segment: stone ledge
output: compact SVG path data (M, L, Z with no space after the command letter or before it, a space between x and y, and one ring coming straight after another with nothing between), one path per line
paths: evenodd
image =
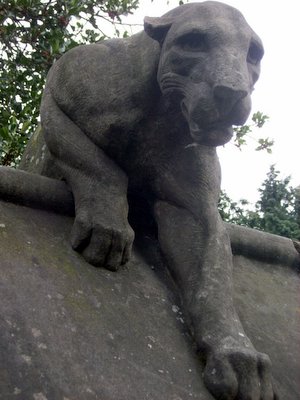
M68 215L74 215L74 206L72 194L64 182L39 175L6 167L0 167L0 199L19 204L52 211ZM236 225L226 223L226 227L230 236L233 253L256 259L276 263L282 263L296 268L300 266L300 256L294 245L292 240L283 237Z

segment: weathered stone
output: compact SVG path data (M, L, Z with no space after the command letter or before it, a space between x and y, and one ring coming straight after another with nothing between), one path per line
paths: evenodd
M272 371L278 398L284 400L300 400L299 388L300 376L300 332L299 303L300 283L299 270L289 267L283 262L277 264L242 256L234 256L234 273L235 303L241 320L246 332L257 349L269 355L272 361Z
M5 201L40 209L52 211L71 216L74 216L74 203L72 194L65 182L43 176L36 173L33 174L26 171L18 170L6 167L0 167L0 198ZM252 259L262 260L266 262L277 264L281 263L289 266L293 268L299 268L300 264L300 258L299 253L300 243L287 238L238 225L228 223L224 223L230 238L231 247L234 254L239 255L243 255ZM134 222L135 226L140 225L145 216L137 214ZM134 203L133 208L139 207L139 204Z
M74 203L72 194L65 183L62 181L31 173L7 167L0 167L0 199L6 201L18 204L52 211L74 216Z
M158 258L157 244L150 239L143 238L153 260L146 260L137 248L129 265L116 273L90 266L69 246L69 234L72 224L72 218L0 202L0 315L0 399L35 400L34 394L41 393L42 399L53 400L97 400L136 400L187 399L212 400L201 380L202 369L192 345L192 340L186 329L178 300L167 273Z
M163 398L173 400L213 400L202 383L202 368L201 359L197 357L193 343L188 331L174 285L160 257L157 242L151 237L138 236L131 263L116 273L90 266L69 245L69 235L73 219L55 214L0 202L0 315L0 399L33 400L39 399L56 400L125 400L159 400ZM300 280L297 270L286 264L273 264L243 256L234 256L235 303L246 331L258 350L269 354L273 361L273 374L281 400L299 400L300 362L300 337L299 300Z
M233 224L226 224L226 228L229 234L232 247L233 253L239 255L243 255L249 258L260 260L274 264L280 264L289 265L290 267L298 269L300 265L300 257L296 247L299 245L299 242L280 236Z
M237 10L227 5L216 2L184 4L159 18L145 18L144 31L125 40L117 39L75 48L63 55L49 71L41 105L41 122L47 149L41 141L34 161L42 174L65 180L72 193L75 209L75 217L71 233L71 244L90 264L116 270L130 260L134 234L138 236L147 226L157 239L170 271L179 289L185 312L197 348L205 359L204 382L215 398L272 400L274 396L269 357L256 350L244 331L234 307L232 277L232 257L229 236L217 210L220 186L220 167L215 147L224 144L231 138L233 131L232 125L244 124L251 110L250 97L259 75L263 48L260 40ZM16 199L15 192L26 193L26 185L14 189L7 180L8 198ZM34 206L38 205L37 194L33 190L23 198L29 198ZM27 175L19 173L19 181ZM40 204L45 203L43 194ZM135 215L140 210L140 219Z

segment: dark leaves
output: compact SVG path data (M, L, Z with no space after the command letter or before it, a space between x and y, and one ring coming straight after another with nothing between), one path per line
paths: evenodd
M106 37L101 27L104 20L112 23L116 30L116 24L121 22L121 16L130 13L138 7L138 0L108 0L104 1L94 0L6 0L0 2L0 156L2 165L16 165L28 139L38 124L40 100L47 73L52 64L66 51L79 44L99 41Z
M266 178L258 190L260 197L253 208L246 200L241 200L237 202L232 201L226 193L222 192L220 197L219 206L220 214L225 221L258 229L275 234L294 239L300 240L300 188L296 189L290 186L290 177L280 179L278 170L272 164Z
M259 111L254 113L252 117L252 123L246 125L234 127L235 137L234 142L235 146L241 150L242 146L246 145L249 138L254 139L257 143L256 151L265 150L269 153L271 153L274 142L271 138L256 138L251 135L255 128L262 128L269 118L268 116L263 114L263 113Z

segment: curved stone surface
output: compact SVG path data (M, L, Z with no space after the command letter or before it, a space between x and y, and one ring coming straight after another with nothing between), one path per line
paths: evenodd
M300 280L298 271L284 264L264 262L242 256L234 256L234 271L235 299L236 307L245 330L249 336L256 349L269 355L273 366L273 375L280 400L300 400L300 314Z
M0 399L41 400L125 400L160 399L181 400L193 399L212 400L201 380L201 365L194 351L191 339L185 327L182 315L164 270L157 263L146 262L136 249L131 264L116 273L92 267L71 249L68 240L72 219L54 214L6 203L0 203L0 252L1 256L0 281ZM156 252L152 242L148 238L154 257Z
M202 365L186 327L174 286L160 258L156 243L151 237L138 237L132 262L126 267L115 273L92 267L70 248L68 240L73 218L2 202L0 206L0 316L0 399L35 400L147 400L186 400L190 399L213 400L201 381ZM286 400L299 400L300 362L299 276L296 269L283 264L268 263L241 256L234 256L235 268L234 272L236 305L246 331L258 350L268 353L273 361L273 371L280 398Z
M72 216L74 215L74 204L72 194L65 182L47 177L39 175L37 171L33 173L23 170L18 170L8 167L0 167L0 199L18 204L36 208L48 210ZM300 267L300 257L299 253L300 243L284 237L229 223L225 223L228 232L230 237L233 253L237 255L241 255L266 262L278 263L282 263L295 268ZM146 219L143 215L139 219ZM135 208L139 204L134 204Z

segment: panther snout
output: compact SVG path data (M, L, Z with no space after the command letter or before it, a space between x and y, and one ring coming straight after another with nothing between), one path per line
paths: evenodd
M213 88L204 82L201 83L188 86L189 90L185 90L185 96L181 103L181 110L189 126L190 134L197 143L213 146L217 146L222 145L229 141L233 134L232 125L242 125L246 120L249 114L251 107L251 102L249 92L243 88L237 89L228 85L217 85Z
M237 103L244 99L248 94L247 90L239 89L235 89L231 87L224 85L218 85L214 87L213 94L214 98L216 102L216 106L221 116L224 117L231 113Z

